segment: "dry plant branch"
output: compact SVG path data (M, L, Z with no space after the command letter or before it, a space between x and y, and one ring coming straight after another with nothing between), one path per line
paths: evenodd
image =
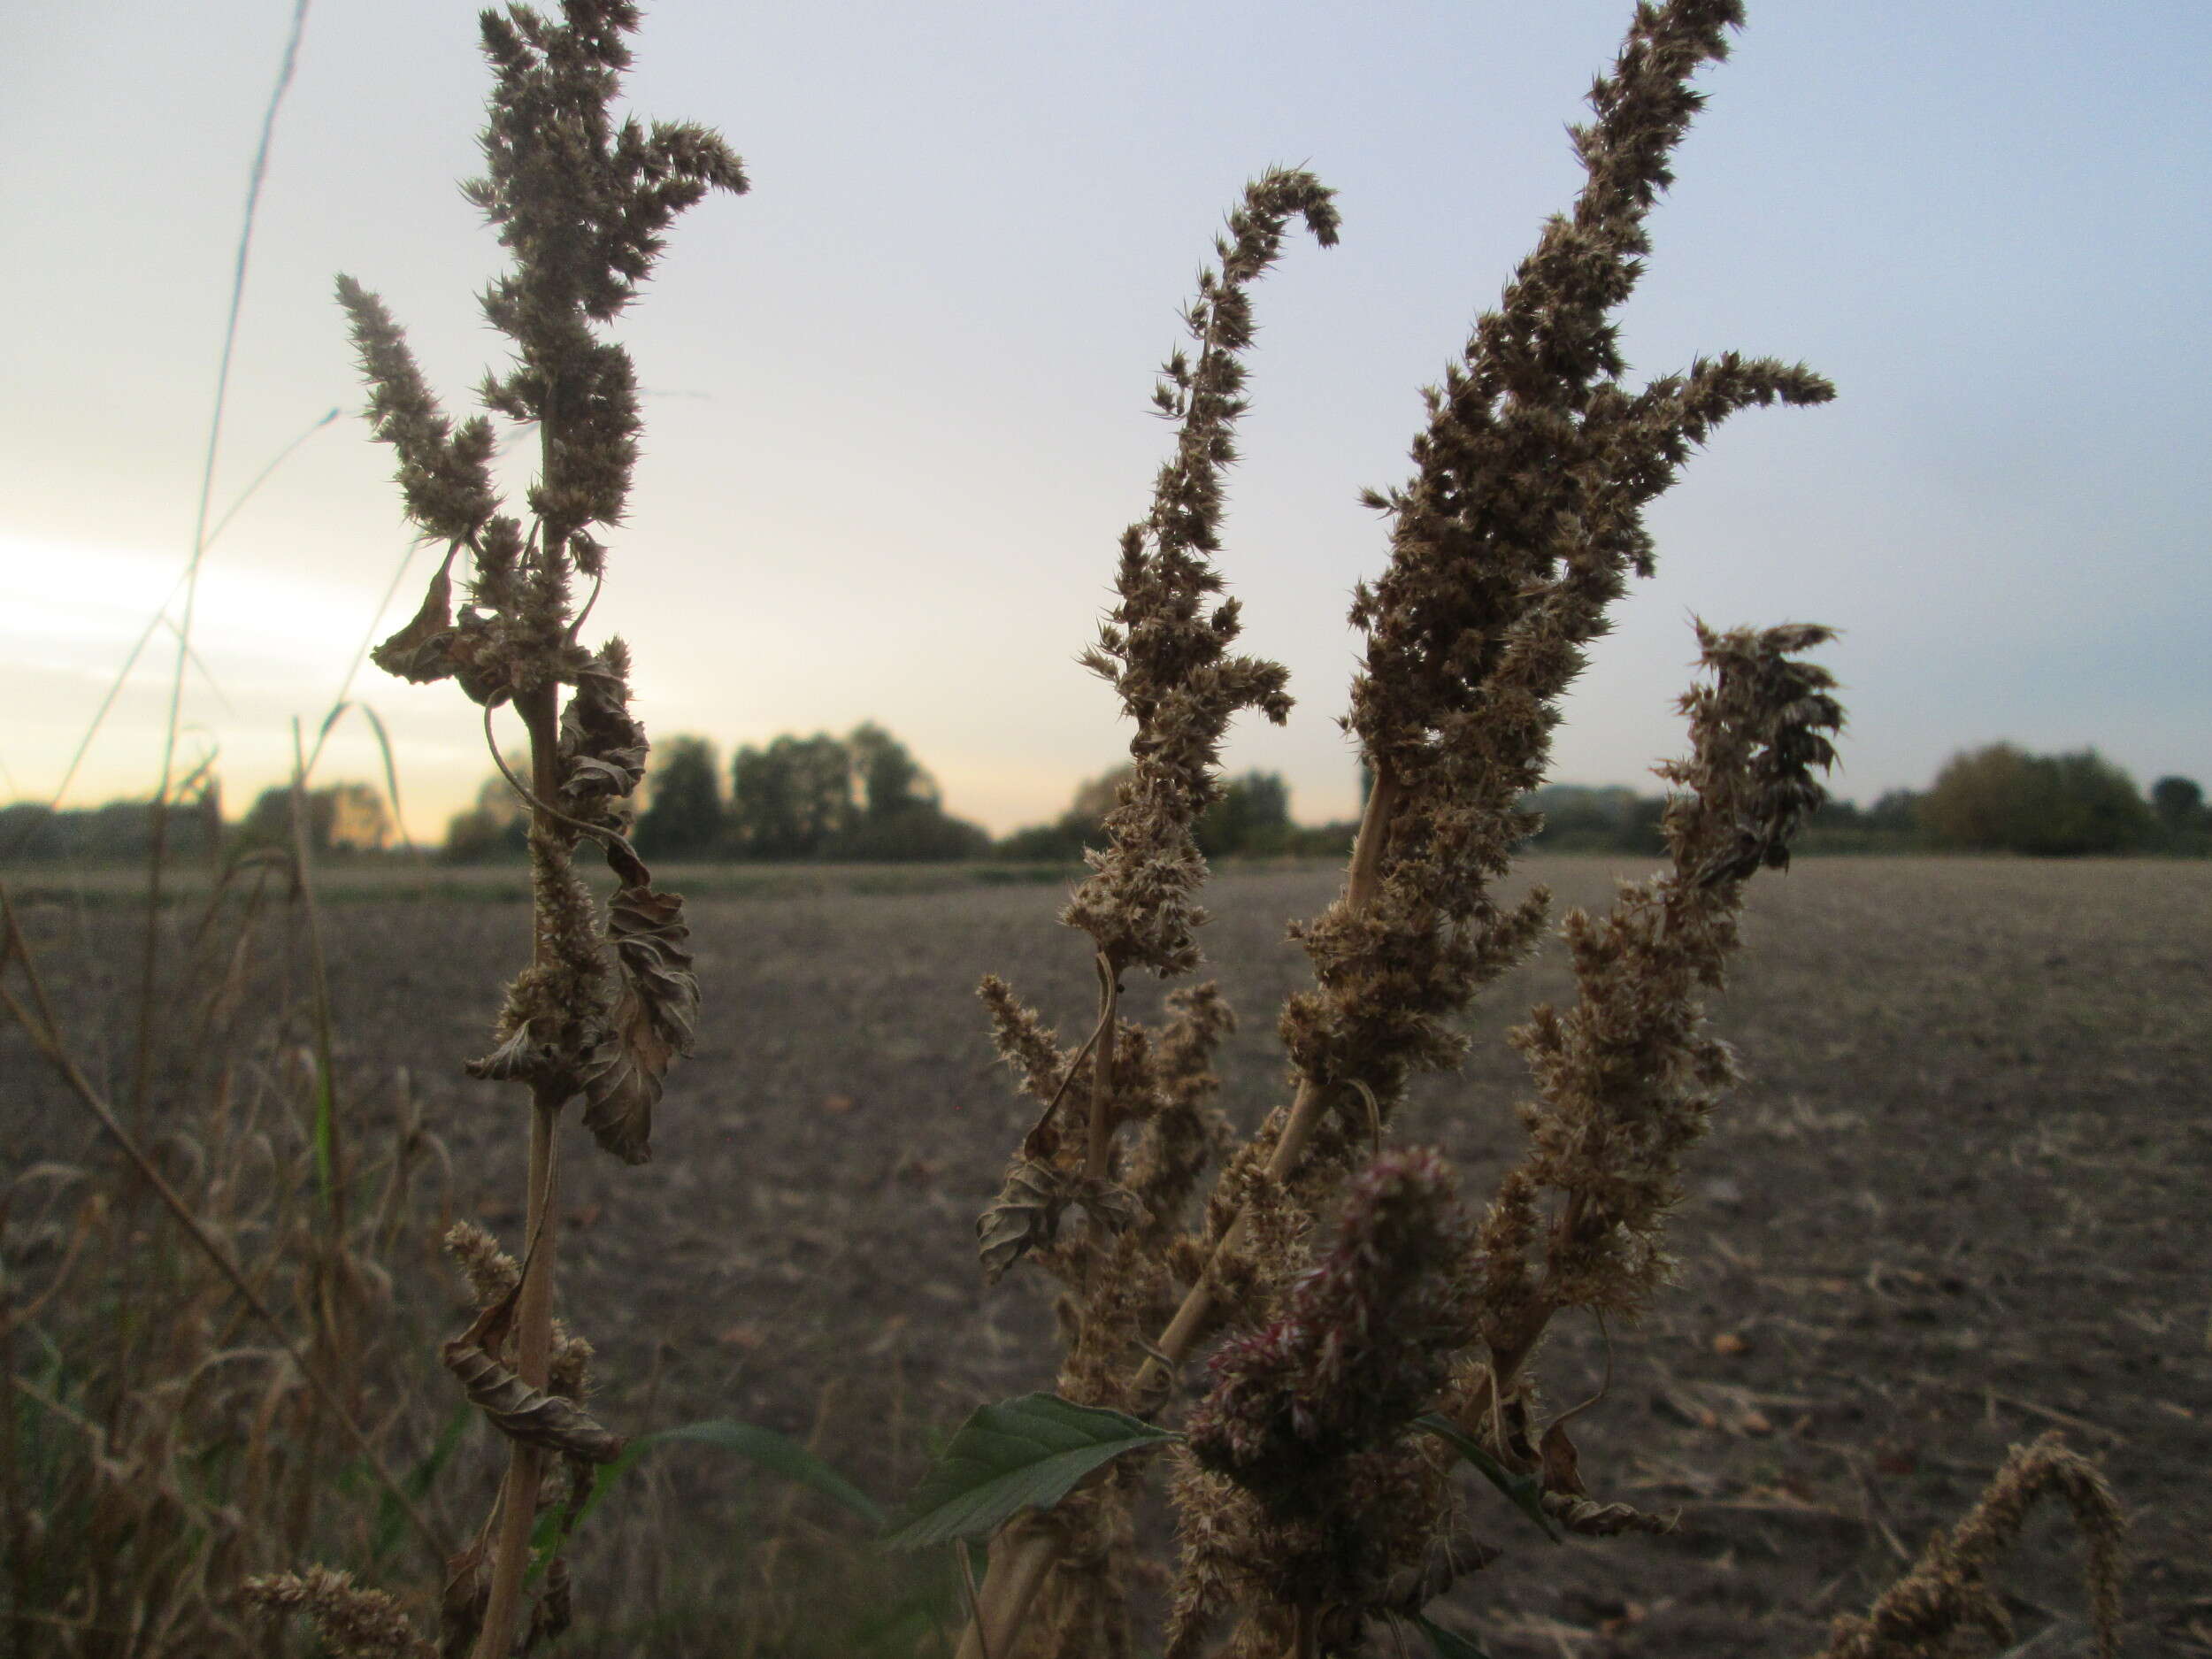
M2009 1647L2015 1638L2011 1620L1985 1576L2016 1542L2030 1513L2040 1501L2053 1496L2066 1503L2085 1542L2085 1578L2100 1659L2117 1659L2125 1516L2101 1472L2052 1432L2026 1446L2016 1446L1967 1516L1956 1526L1932 1538L1910 1571L1882 1594L1864 1617L1847 1616L1836 1620L1832 1640L1816 1659L1903 1659L1944 1650L1955 1632L1977 1629L1996 1647Z
M380 668L416 682L451 679L486 712L512 703L529 737L529 782L509 778L528 808L534 920L531 963L508 988L490 1053L467 1065L472 1077L526 1086L530 1102L524 1225L530 1240L509 1316L465 1339L473 1398L510 1440L509 1465L488 1543L452 1563L446 1647L506 1659L518 1635L540 1485L549 1455L591 1462L581 1430L549 1432L554 1355L556 1137L563 1108L581 1095L586 1123L605 1150L628 1163L644 1162L665 1071L690 1045L698 998L680 895L657 890L625 836L649 743L628 708L628 651L618 639L592 652L577 641L603 578L606 552L593 529L621 521L637 451L638 396L628 354L599 333L627 307L658 258L669 224L713 189L746 190L742 165L713 133L694 125L616 120L613 108L640 13L627 0L565 0L557 22L520 4L481 15L481 45L495 76L483 143L487 173L465 188L514 259L481 296L485 317L514 343L513 363L479 388L488 411L537 426L540 455L524 518L506 511L490 472L495 444L488 413L455 423L442 412L396 323L377 297L347 276L336 285L372 393L368 413L377 438L394 446L404 508L421 534L447 547L415 618L371 654ZM572 857L581 839L598 842L618 886L603 917ZM549 1566L533 1632L566 1623L567 1577L557 1556ZM466 555L468 603L453 610L454 566ZM579 574L593 585L580 609L571 593Z
M1744 878L1786 857L1841 717L1819 672L1795 660L1820 629L1701 636L1717 684L1686 701L1696 743L1670 825L1677 871L1608 922L1622 945L1583 948L1600 926L1570 918L1595 1009L1616 983L1653 1012L1646 1048L1686 1055L1694 1091L1647 1100L1631 1087L1635 1053L1594 1052L1571 1087L1540 1056L1557 1020L1542 1010L1529 1043L1550 1111L1575 1126L1555 1146L1538 1106L1539 1157L1439 1281L1392 1276L1457 1227L1447 1180L1380 1160L1344 1218L1334 1270L1313 1264L1312 1245L1346 1177L1379 1143L1411 1072L1455 1065L1463 1046L1449 1020L1535 944L1549 898L1501 904L1493 887L1537 822L1519 803L1543 780L1559 703L1630 576L1653 568L1640 512L1719 420L1749 404L1824 402L1828 383L1801 367L1727 354L1630 391L1612 319L1649 250L1643 226L1700 99L1687 83L1741 19L1733 0L1678 0L1641 9L1576 142L1589 177L1571 214L1554 219L1429 403L1411 483L1367 499L1393 518L1391 566L1352 606L1368 644L1350 717L1372 780L1343 892L1325 915L1294 930L1314 963L1316 987L1292 998L1280 1025L1297 1081L1294 1094L1224 1167L1199 1231L1176 1237L1174 1216L1119 1202L1112 1121L1154 1122L1146 1033L1114 1017L1122 966L1180 973L1196 964L1196 865L1171 856L1180 802L1208 797L1210 735L1153 735L1169 695L1132 695L1144 526L1125 543L1122 601L1087 664L1118 685L1139 725L1133 778L1064 919L1097 941L1102 998L1081 1157L1034 1136L979 1229L992 1276L1027 1254L1064 1282L1063 1394L1072 1402L1157 1413L1195 1344L1233 1325L1174 1479L1187 1548L1168 1652L1194 1655L1217 1613L1248 1608L1237 1653L1344 1647L1374 1617L1410 1617L1454 1575L1422 1567L1423 1542L1459 1531L1459 1502L1435 1463L1404 1440L1439 1391L1545 1525L1602 1534L1658 1523L1584 1492L1563 1420L1550 1425L1542 1459L1524 1436L1518 1371L1557 1307L1632 1308L1664 1270L1655 1242L1678 1156L1725 1076L1724 1050L1699 1033L1695 992L1717 984ZM1073 1650L1094 1631L1118 1647L1115 1565L1136 1477L1125 1465L1044 1517L1018 1517L1002 1532L967 1645ZM1002 984L986 981L1002 1050L1049 1103L1078 1069ZM1543 1275L1524 1261L1543 1187L1564 1194ZM1403 1296L1439 1310L1398 1350L1380 1336ZM1178 795L1147 787L1164 749L1196 770ZM1152 1341L1136 1323L1165 1290L1164 1266L1185 1284ZM1186 1142L1177 1193L1218 1139ZM1191 418L1172 361L1161 407ZM1057 1236L1071 1205L1091 1217L1079 1240ZM1486 1364L1452 1360L1479 1339ZM1275 1427L1279 1386L1297 1403Z

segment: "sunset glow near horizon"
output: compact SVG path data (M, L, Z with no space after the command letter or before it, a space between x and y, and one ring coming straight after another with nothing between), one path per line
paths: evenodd
M956 812L998 832L1052 817L1127 743L1110 691L1074 664L1109 599L1118 531L1141 514L1171 435L1146 402L1212 233L1243 180L1273 161L1309 165L1340 193L1342 246L1294 240L1255 296L1260 329L1219 565L1246 611L1242 648L1291 667L1291 726L1238 726L1227 764L1284 772L1304 822L1351 812L1356 764L1336 720L1356 657L1347 596L1386 556L1386 526L1356 492L1400 481L1430 383L1579 178L1561 129L1617 47L1628 2L1069 7L848 4L759 11L669 0L647 11L627 97L641 116L716 126L745 159L754 189L684 215L657 279L617 328L646 388L644 457L588 637L624 634L647 727L734 746L876 720L910 745ZM1827 6L1755 0L1733 58L1699 78L1709 99L1654 219L1648 275L1621 316L1638 382L1726 348L1804 361L1838 383L1832 406L1737 416L1651 512L1661 572L1629 596L1570 703L1554 775L1655 789L1646 769L1682 745L1673 706L1694 651L1687 625L1824 621L1850 717L1838 792L1859 799L1925 783L1951 752L2002 738L2043 751L2096 747L2136 775L2212 777L2202 641L2212 610L2212 473L2196 386L2211 357L2212 10L2181 3ZM50 798L133 644L165 605L178 618L249 166L292 12L281 0L121 4L15 15L0 79L0 209L22 250L0 273L11 317L0 427L0 797ZM411 687L352 662L413 610L433 556L411 547L330 289L342 269L384 296L453 415L502 348L472 299L503 257L452 183L473 173L486 79L468 7L316 0L270 152L211 499L216 517L297 441L206 554L184 687L181 764L211 751L234 812L290 770L296 718L311 733L342 695L371 703L393 736L410 829L432 840L488 773L477 711L449 685ZM157 775L177 637L157 628L67 794L68 805L147 793ZM382 776L369 727L349 720L333 734L320 780ZM507 428L518 488L533 445Z

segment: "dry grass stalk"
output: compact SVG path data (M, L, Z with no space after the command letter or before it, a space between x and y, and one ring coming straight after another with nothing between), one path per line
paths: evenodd
M97 1170L48 1164L21 1171L0 1200L0 1253L7 1286L0 1327L12 1386L0 1445L6 1491L5 1595L14 1651L94 1655L244 1651L265 1646L235 1601L244 1574L290 1560L303 1539L366 1559L387 1554L411 1532L438 1559L442 1532L389 1470L417 1416L388 1367L395 1317L389 1217L400 1212L432 1143L408 1113L386 1169L365 1167L351 1145L325 1164L314 1128L332 1074L299 1035L317 1003L271 978L264 887L288 862L279 856L228 871L177 961L159 1078L160 1133L141 1141L79 1064L15 909L0 893L0 1002L121 1156L111 1199ZM374 1507L334 1491L333 1475L353 1464L382 1486ZM373 1189L382 1181L380 1203L341 1225L333 1188ZM174 1225L146 1225L147 1198Z

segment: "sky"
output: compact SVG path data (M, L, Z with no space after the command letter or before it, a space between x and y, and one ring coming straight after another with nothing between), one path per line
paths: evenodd
M1247 618L1243 649L1287 664L1298 705L1286 729L1240 725L1226 763L1285 773L1302 821L1350 813L1356 762L1337 722L1358 656L1347 598L1386 557L1386 526L1356 495L1404 480L1420 399L1579 177L1563 132L1628 19L1626 0L1064 4L665 1L648 7L626 96L640 115L716 126L746 161L751 194L711 198L677 222L661 272L618 328L646 389L644 454L595 620L630 641L648 729L737 745L876 720L910 744L956 811L998 831L1050 818L1128 741L1110 691L1074 664L1109 601L1116 546L1171 442L1148 396L1216 226L1247 178L1271 163L1308 165L1340 193L1341 246L1294 242L1255 295L1260 331L1219 565ZM2212 357L2212 11L2199 0L1753 2L1653 221L1649 273L1621 318L1638 380L1724 348L1805 361L1837 382L1834 404L1737 416L1649 514L1661 554L1570 699L1555 778L1653 787L1647 768L1679 749L1692 623L1827 622L1850 720L1837 792L1861 800L1926 782L1954 751L2003 739L2044 752L2094 746L2138 777L2212 777L2205 639L2212 617L2212 462L2200 388ZM51 798L135 640L182 601L250 164L292 19L292 0L116 0L0 16L0 797ZM447 684L412 687L350 663L412 612L432 557L411 549L330 289L343 270L385 296L453 412L503 350L473 301L503 256L455 183L474 173L485 87L470 6L417 0L313 0L269 153L213 476L212 519L245 498L205 553L181 706L180 770L211 754L234 812L290 768L295 719L311 734L341 698L366 703L393 740L408 827L431 839L489 772L476 710ZM148 792L159 772L177 633L159 626L68 789L70 804ZM382 775L371 725L351 710L334 727L318 781Z

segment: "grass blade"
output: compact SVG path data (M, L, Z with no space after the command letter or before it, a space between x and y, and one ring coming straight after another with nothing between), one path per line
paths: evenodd
M887 1517L880 1506L805 1447L779 1432L729 1419L708 1419L637 1437L616 1459L600 1471L592 1493L567 1530L579 1530L623 1474L657 1447L674 1443L704 1444L733 1451L834 1502L879 1530ZM537 1540L541 1550L549 1540L549 1532Z
M1416 1614L1409 1620L1426 1638L1438 1659L1490 1659L1490 1655L1471 1639L1440 1626L1423 1616Z
M1431 1413L1416 1419L1414 1426L1437 1436L1469 1462L1555 1543L1562 1541L1562 1532L1541 1506L1541 1485L1534 1476L1509 1471L1480 1445L1442 1416Z

